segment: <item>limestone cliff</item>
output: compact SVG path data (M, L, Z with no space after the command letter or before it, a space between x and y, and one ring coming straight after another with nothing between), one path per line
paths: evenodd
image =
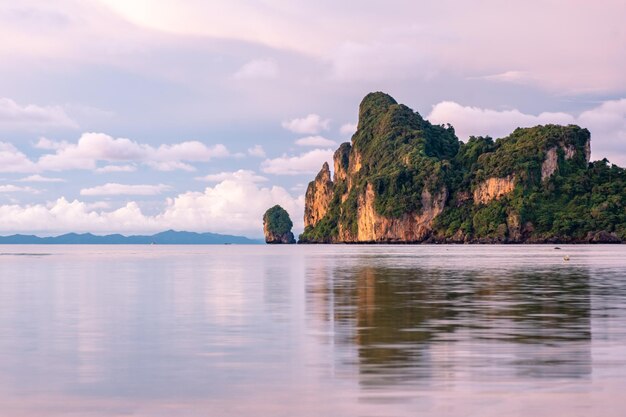
M435 219L443 210L448 197L448 192L443 179L442 167L438 162L441 156L452 157L459 145L452 129L432 125L408 108L399 104L388 95L381 93L367 95L360 107L359 127L351 143L343 143L335 153L333 158L334 176L330 181L329 165L325 163L316 178L309 185L305 196L304 233L301 237L301 242L420 242L431 236Z
M515 186L515 181L511 176L504 178L490 178L478 184L473 194L474 202L476 204L486 204L493 200L497 200L511 192Z
M307 189L305 197L305 206L304 223L305 227L314 227L326 214L330 205L330 202L333 196L333 183L331 180L329 165L325 162L316 177L314 181L310 183Z
M511 135L495 141L489 137L472 137L465 143L458 140L453 127L434 125L384 93L370 93L360 104L358 127L350 142L341 144L334 155L332 163L334 171L333 177L326 162L306 191L304 219L305 229L299 240L303 243L340 243L481 242L612 242L626 239L626 171L602 161L590 163L590 132L577 126L548 125L515 130Z

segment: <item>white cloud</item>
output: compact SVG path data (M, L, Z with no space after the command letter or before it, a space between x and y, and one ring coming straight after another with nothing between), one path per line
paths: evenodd
M41 137L33 146L38 149L49 150L57 150L65 148L71 144L65 141L60 141L62 142L52 140L45 137Z
M0 172L15 173L27 173L36 171L36 164L31 161L25 154L21 152L9 143L0 142Z
M277 78L279 74L279 69L277 63L271 59L255 59L244 64L238 71L234 73L233 78L240 80L248 80L271 79Z
M279 204L289 212L296 228L302 229L303 197L293 198L284 188L275 186L263 188L249 181L226 180L212 187L208 187L202 192L188 192L168 201L165 211L157 217L160 222L181 230L198 229L227 232L242 232L258 236L262 231L262 217L264 212L275 204Z
M137 202L131 202L118 209L110 211L95 211L107 207L101 203L90 204L76 200L72 201L61 198L47 204L15 205L0 205L0 220L4 232L39 233L63 233L68 231L106 233L132 233L155 232L170 229L194 231L243 234L250 236L262 236L262 216L266 209L278 203L289 212L294 224L295 234L302 230L303 224L302 216L305 196L294 197L282 187L260 187L253 182L234 179L228 179L206 189L202 192L188 192L166 200L164 209L160 213L150 216L143 214Z
M595 108L585 111L578 116L577 121L581 126L589 128L591 134L592 156L596 159L606 158L622 167L626 167L626 99L619 99L605 102Z
M51 183L59 183L66 182L66 180L61 178L59 178L45 177L38 174L34 174L36 175L31 175L18 180L20 182L30 182Z
M541 124L553 123L562 124L570 124L575 122L574 116L566 113L551 113L547 112L536 115L525 114L515 109L502 111L465 106L451 101L444 101L435 105L428 117L429 122L436 124L444 124L449 123L454 126L457 136L464 141L470 136L483 136L502 137L508 135L517 127L529 127Z
M53 106L21 105L8 98L0 98L0 129L9 129L26 130L30 131L51 128L76 128L79 126L65 112L60 106Z
M30 187L25 187L17 186L9 184L10 185L0 185L0 193L12 193L21 192L37 194L40 191Z
M80 195L87 196L107 196L130 195L141 195L145 196L150 195L157 195L162 193L171 189L171 186L162 184L154 185L131 185L115 183L108 183L103 185L90 188L80 189Z
M179 170L190 172L196 171L195 167L189 164L178 161L167 161L163 162L159 161L149 161L145 164L158 171L162 171L167 172Z
M76 169L97 170L96 165L98 161L115 162L134 162L143 163L161 171L183 170L194 171L194 167L184 162L206 162L214 158L227 157L229 153L226 147L221 144L209 146L197 141L190 141L174 144L163 144L156 148L150 145L140 143L124 138L117 139L102 133L84 133L79 139L77 143L59 145L49 140L39 142L38 146L43 146L47 149L56 149L55 153L42 156L37 163L38 169L57 171Z
M282 127L295 133L302 134L316 134L323 130L328 130L330 125L330 119L322 119L318 114L310 114L302 118L297 118L285 121L282 122Z
M338 144L334 141L318 135L315 136L310 136L299 139L295 141L295 144L302 146L323 147L324 146L335 146Z
M595 108L582 112L579 116L561 112L546 112L535 115L523 113L518 110L505 110L501 111L461 105L457 103L448 101L435 105L428 118L433 123L440 124L451 123L460 139L465 140L470 136L488 135L494 137L503 137L509 134L517 127L530 127L542 124L575 124L589 129L591 133L592 159L606 158L622 166L626 165L626 99L606 101Z
M356 132L357 128L357 123L344 123L340 128L340 133L343 135L347 136L351 136Z
M87 211L102 210L110 209L112 206L111 202L105 201L95 201L97 202L85 203L85 207Z
M131 172L135 172L137 169L137 167L133 165L107 165L96 169L95 170L96 173L110 173Z
M282 157L271 159L266 159L261 165L261 170L265 173L280 175L289 175L316 174L321 168L324 162L328 162L332 165L333 149L315 149L308 152L295 156L291 156L283 155Z
M261 145L256 145L247 149L248 155L255 157L264 158L266 157L266 153L264 149Z
M211 182L220 182L228 180L234 180L244 182L264 182L269 180L265 177L258 175L253 171L249 170L239 170L234 172L223 172L215 174L211 174L201 177L196 177L196 180Z
M86 203L75 200L71 202L62 197L48 204L10 205L0 205L0 222L7 222L7 227L3 229L4 233L10 232L31 233L43 232L48 233L64 233L69 231L82 232L119 232L126 231L159 230L158 226L154 220L143 215L139 207L135 202L131 202L119 209L107 212L95 212Z
M217 144L212 146L208 146L198 141L188 141L171 145L165 144L160 146L154 151L150 149L146 157L151 160L167 162L183 160L187 161L202 162L206 162L214 158L229 157L229 152L223 144Z
M171 171L176 170L195 171L195 167L187 162L207 162L214 158L221 158L230 156L228 149L221 144L209 146L197 141L190 141L173 144L163 144L157 147L140 143L124 138L116 139L108 135L100 133L83 133L77 143L59 142L44 138L40 139L34 146L39 149L54 151L43 155L35 162L30 159L11 144L0 142L0 172L17 172L21 173L32 172L78 170L92 170L99 173L116 172L131 172L135 170L134 163L140 163L161 171ZM100 161L116 163L127 162L132 164L112 165L98 168L96 164Z

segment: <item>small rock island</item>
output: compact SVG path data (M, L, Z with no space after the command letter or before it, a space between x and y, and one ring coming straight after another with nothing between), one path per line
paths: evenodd
M263 224L265 240L267 244L292 244L296 243L292 230L293 224L287 211L279 205L275 205L266 211L263 217Z

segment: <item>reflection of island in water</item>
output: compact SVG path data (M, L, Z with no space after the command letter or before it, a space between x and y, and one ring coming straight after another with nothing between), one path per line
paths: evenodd
M588 377L591 370L590 342L591 338L589 275L580 270L524 271L456 271L441 269L330 266L321 269L319 265L307 272L307 307L314 314L321 312L334 334L334 343L340 348L356 347L361 383L365 385L416 383L436 380L451 381L460 373L475 375L473 379L556 378Z

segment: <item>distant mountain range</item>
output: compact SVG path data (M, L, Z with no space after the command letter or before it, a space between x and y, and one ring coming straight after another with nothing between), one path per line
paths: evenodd
M250 239L242 236L226 235L211 233L198 233L170 230L149 236L136 235L132 236L125 236L120 234L116 234L100 236L89 233L80 234L74 233L70 233L54 237L40 237L32 235L22 235L18 234L9 236L0 236L0 244L99 244L103 245L108 244L159 244L180 245L185 244L189 245L200 244L261 244L265 241Z

